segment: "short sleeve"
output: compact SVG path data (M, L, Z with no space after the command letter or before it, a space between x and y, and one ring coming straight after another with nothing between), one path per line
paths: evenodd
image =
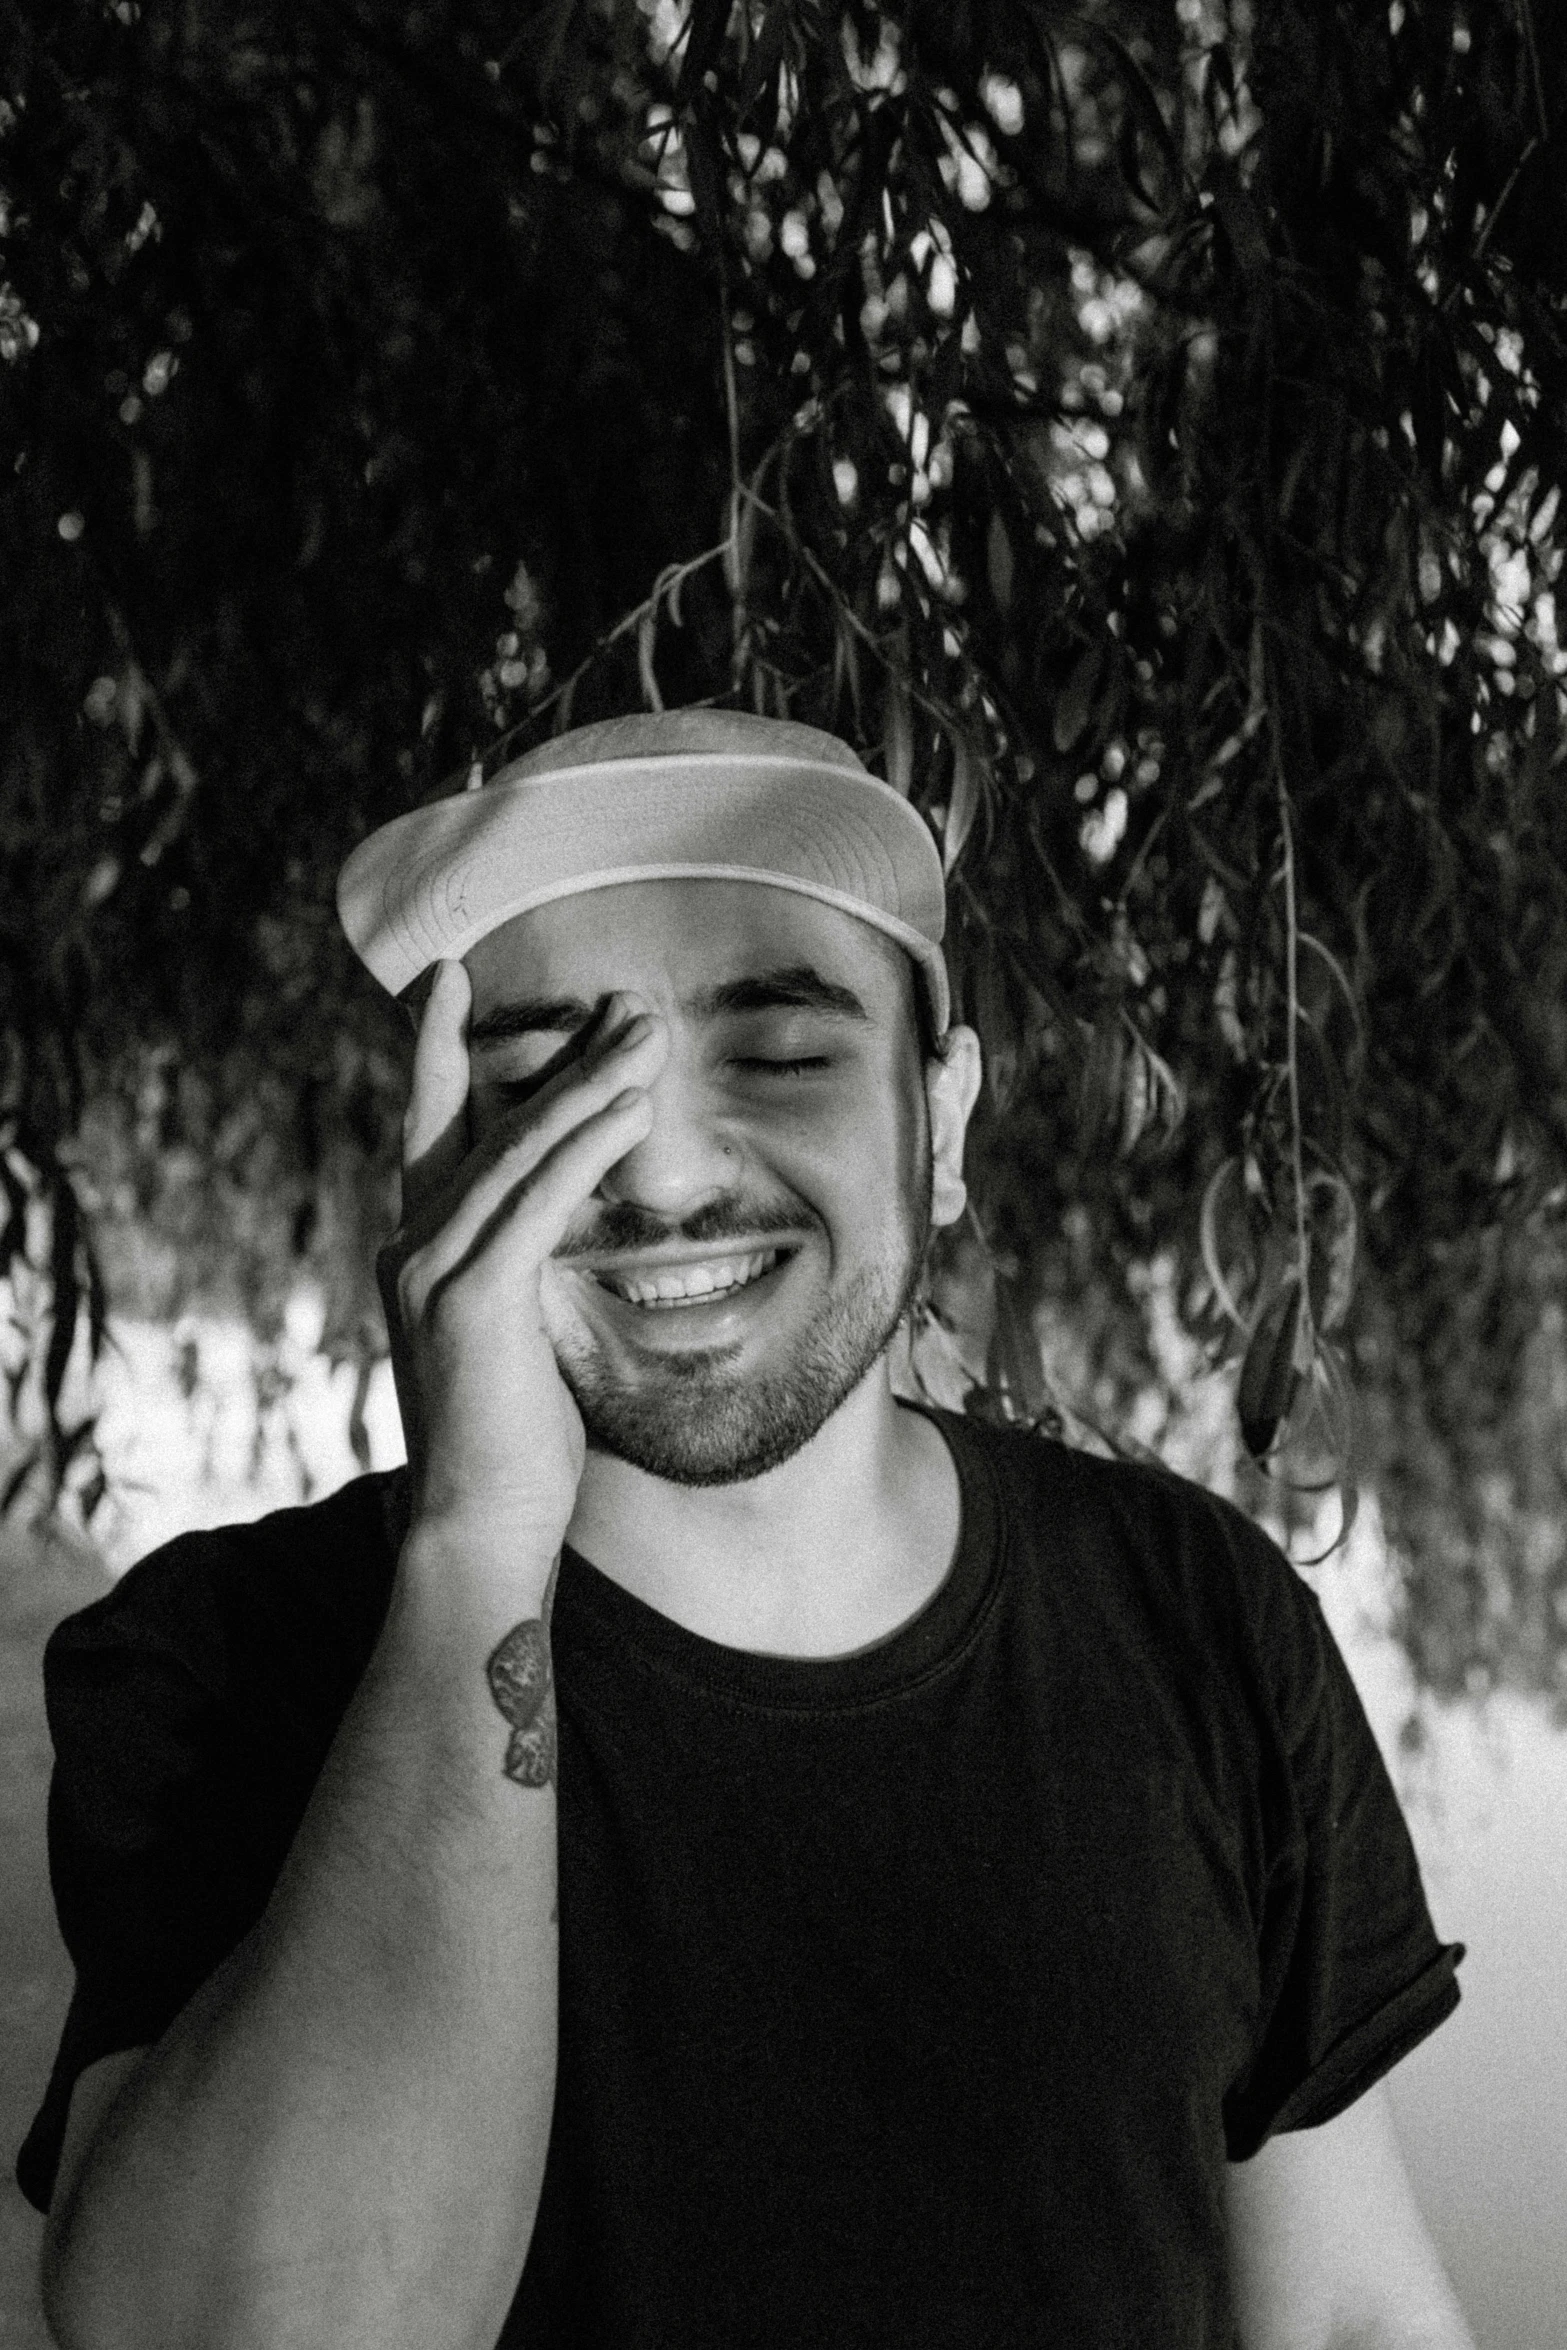
M1247 1557L1270 1758L1278 1783L1265 1810L1271 1822L1259 1930L1260 2031L1250 2060L1224 2100L1225 2143L1231 2159L1245 2159L1275 2133L1325 2123L1350 2105L1457 2008L1463 1945L1438 1940L1409 1830L1350 1674L1315 1595L1274 1545L1248 1526Z
M341 1543L350 1488L333 1502L243 1527L181 1537L131 1570L105 1598L59 1625L44 1651L45 1701L56 1756L47 1811L50 1872L62 1936L77 1973L45 2098L18 2156L16 2178L30 2202L47 2210L75 2080L100 2057L155 2042L262 1913L373 1638L385 1596L384 1545Z
M44 1655L46 1707L55 1750L47 1816L50 1868L61 1932L76 1969L75 1987L45 2101L18 2161L18 2180L31 2201L47 2208L72 2088L80 2073L104 2055L157 2040L231 1938L232 1898L214 1899L223 1869L214 1782L223 1648L201 1552L185 1541L143 1563L111 1595L56 1628Z

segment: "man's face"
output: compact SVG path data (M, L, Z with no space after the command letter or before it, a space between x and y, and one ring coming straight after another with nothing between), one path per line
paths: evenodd
M593 1445L674 1483L718 1485L761 1474L806 1444L882 1355L912 1297L931 1223L933 1170L941 1213L951 1213L971 1085L921 1061L913 1012L914 966L897 946L857 919L775 887L736 881L619 884L540 907L493 932L466 956L473 986L470 1117L475 1140L520 1101L614 990L634 991L667 1024L668 1054L652 1086L651 1131L607 1175L558 1248L542 1290L548 1333Z

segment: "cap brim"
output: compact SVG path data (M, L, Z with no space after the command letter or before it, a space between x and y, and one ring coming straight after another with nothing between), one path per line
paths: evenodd
M397 817L359 845L342 868L337 895L342 926L356 952L382 985L399 994L438 959L459 958L504 921L565 896L636 881L668 879L746 880L826 903L878 929L909 953L924 972L938 1035L949 1023L949 993L941 951L946 898L940 859L924 819L890 787L865 773L796 756L687 753L612 760L498 781Z

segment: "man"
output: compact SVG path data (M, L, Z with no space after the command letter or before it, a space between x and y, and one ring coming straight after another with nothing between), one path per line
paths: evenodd
M1455 1948L1436 1941L1397 1804L1315 1600L1239 1514L1176 1480L897 1402L886 1369L931 1227L957 1218L979 1047L948 1019L939 861L921 820L831 737L708 711L589 727L365 842L339 888L345 927L375 976L401 994L426 984L406 1127L404 1222L383 1264L410 1470L357 1481L324 1504L169 1545L51 1644L55 1884L79 1987L21 2176L50 2211L45 2305L69 2350L414 2350L767 2344L1462 2350L1470 2340L1406 2189L1380 2076L1456 2005Z

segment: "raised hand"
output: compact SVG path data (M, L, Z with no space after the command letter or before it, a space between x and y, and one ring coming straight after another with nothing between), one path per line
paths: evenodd
M556 1366L541 1314L540 1280L550 1254L610 1168L646 1134L651 1114L647 1089L666 1048L664 1026L628 995L610 996L584 1049L475 1145L469 1140L467 1023L472 991L463 965L441 964L421 1019L404 1130L402 1222L378 1261L412 1475L412 1529L436 1532L487 1558L551 1562L572 1512L586 1449L580 1418Z

